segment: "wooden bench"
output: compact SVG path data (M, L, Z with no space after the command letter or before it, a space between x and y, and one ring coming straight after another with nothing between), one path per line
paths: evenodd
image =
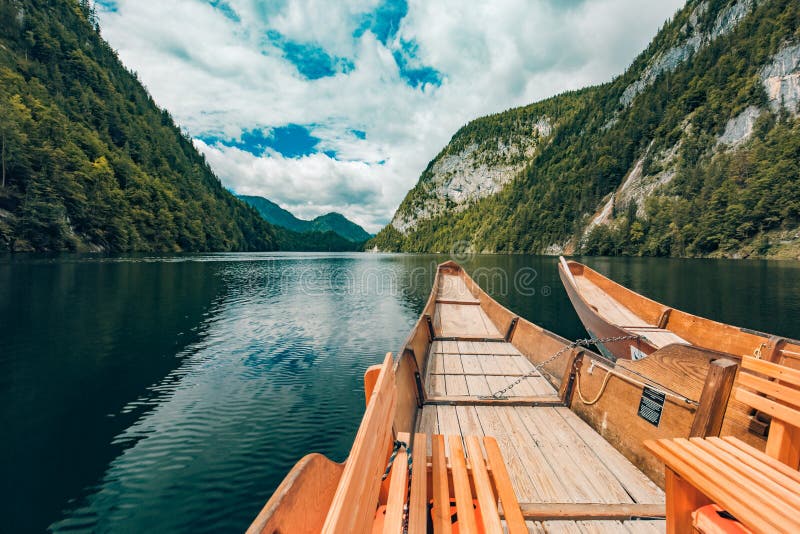
M398 452L391 471L391 480L384 516L375 519L383 524L382 533L401 533L404 508L408 502L408 534L423 534L427 532L430 516L434 534L452 533L454 520L450 510L454 500L459 534L466 534L482 532L497 534L504 532L501 520L502 515L509 534L528 533L526 525L501 453L495 439L491 437L466 436L463 443L460 435L431 435L432 454L429 473L426 453L427 435L417 433L414 438L412 450L412 478L409 492L408 482L407 451ZM398 440L408 439L408 434L400 434ZM449 444L449 467L445 444ZM497 501L502 505L502 514Z
M693 528L701 529L710 521L702 521L704 514L717 513L706 505L716 504L752 532L800 532L800 474L798 467L800 456L800 371L766 361L744 356L738 380L737 400L770 415L772 419L765 453L760 451L733 437L717 438L665 439L645 442L645 446L665 463L666 504L667 508L667 533L692 532Z

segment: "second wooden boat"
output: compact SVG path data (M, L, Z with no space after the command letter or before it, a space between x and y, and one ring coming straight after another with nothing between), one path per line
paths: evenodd
M616 359L638 359L670 345L689 345L713 351L726 353L736 358L750 356L771 361L800 369L800 341L755 331L718 322L681 311L652 300L613 281L583 264L560 257L559 262L559 273L567 293L577 313L590 335L600 337L629 336L641 336L641 338L601 344L599 348L608 357Z

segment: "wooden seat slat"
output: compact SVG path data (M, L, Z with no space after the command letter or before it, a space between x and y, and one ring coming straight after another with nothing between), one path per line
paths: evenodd
M732 436L727 436L722 438L709 438L715 440L720 439L752 456L771 468L780 472L783 474L800 482L800 472L788 466L782 462L770 456L763 452L756 449L737 438Z
M742 369L748 370L768 376L777 380L791 384L800 387L800 370L795 369L782 365L763 360L750 357L743 357L741 365Z
M383 534L400 534L402 530L403 510L408 487L408 458L407 451L402 450L397 453L391 469L391 477L385 515ZM404 441L402 436L398 435L399 441Z
M434 435L431 437L432 445L432 466L433 488L433 508L434 512L433 519L434 534L452 533L450 518L449 489L447 469L447 463L445 455L445 443L443 435Z
M418 433L414 436L412 456L412 473L411 488L409 500L409 511L408 532L411 534L425 534L427 527L427 514L428 510L427 487L427 451L426 447L427 443L427 435Z
M707 483L720 485L727 484L735 488L737 492L737 499L731 503L717 502L723 506L732 508L731 513L738 518L735 512L744 500L757 506L757 510L760 515L768 517L767 521L773 521L772 515L783 516L779 519L773 520L781 522L783 528L789 528L793 531L797 531L800 526L800 512L797 508L797 497L791 498L791 494L777 484L771 483L769 489L759 486L757 482L750 477L725 465L719 458L703 450L684 439L678 439L672 441L684 455L692 455L707 478Z
M477 526L465 457L460 435L449 435L450 453L450 460L458 520L459 534L477 534Z
M771 416L775 419L778 419L796 427L800 427L800 412L792 408L756 394L750 391L739 388L736 393L736 399L754 408Z
M503 508L506 524L509 534L520 534L527 533L528 530L515 493L498 444L494 437L487 436L483 439L489 466L491 469L500 502Z
M743 450L720 438L708 438L707 441L719 449L736 458L736 460L745 464L752 468L760 471L771 470L775 472L773 476L776 482L787 488L793 489L800 481L800 472L792 470L777 460L775 463L787 469L789 473L779 469L775 469L773 465L764 462L763 459L755 455L750 451ZM771 457L764 455L764 459Z
M738 382L740 386L749 387L769 396L777 398L781 401L796 407L800 408L800 390L789 387L777 382L768 380L750 373L740 373Z
M787 488L775 480L776 476L783 478L778 472L774 474L767 471L761 471L740 460L726 451L703 439L697 438L690 440L689 444L702 450L705 454L708 465L723 469L727 468L731 473L735 472L744 477L747 482L757 484L760 489L765 489L781 499L782 503L775 505L780 507L784 503L791 503L796 507L800 508L800 494ZM703 456L699 451L695 451L696 455ZM797 517L800 521L800 513Z
M492 489L491 482L484 460L483 454L478 436L472 435L465 438L467 450L472 470L472 476L475 487L476 496L481 510L481 514L484 530L488 534L502 534L502 527L497 506L497 502Z
M718 473L706 471L699 463L685 459L683 451L675 449L673 440L659 440L657 441L646 441L645 445L657 456L663 460L670 470L674 472L710 499L724 507L731 509L731 513L735 513L737 518L749 527L761 532L771 532L780 527L760 514L760 509L752 500L742 499L741 489L722 482ZM667 520L668 532L680 532L688 526L680 523L681 518L674 517L676 502L685 499L680 495L675 495L667 487ZM672 520L679 524L669 524Z
M800 385L800 371L750 357L743 357L736 399L772 417L765 453L760 451L733 437L704 439L700 438L647 441L644 445L665 462L667 486L667 532L672 533L687 531L692 527L691 512L711 500L731 514L745 526L756 532L800 532L800 475L796 469L800 456L800 391L785 384ZM775 380L771 380L753 373L759 373Z

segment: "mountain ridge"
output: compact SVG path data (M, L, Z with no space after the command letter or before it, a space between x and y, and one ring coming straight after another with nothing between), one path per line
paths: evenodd
M299 233L332 231L338 235L353 242L363 242L373 237L359 225L351 221L341 214L336 212L331 212L317 217L311 220L306 220L298 218L291 213L265 197L248 195L238 195L238 197L255 208L266 221L274 225Z
M462 127L429 165L399 207L392 220L366 247L382 250L445 252L458 243L476 252L570 253L681 256L730 256L796 255L800 250L800 192L796 186L800 173L794 155L800 132L797 117L800 94L800 8L795 1L691 0L663 27L627 70L611 81L475 120ZM538 130L534 144L527 132L538 123L550 128Z

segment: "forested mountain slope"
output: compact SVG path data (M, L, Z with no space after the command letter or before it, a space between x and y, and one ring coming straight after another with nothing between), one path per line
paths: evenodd
M0 0L0 141L2 169L0 188L0 250L107 250L112 251L149 250L271 250L277 246L274 229L251 208L224 189L188 136L182 133L167 112L159 109L133 73L126 70L108 44L102 39L87 0Z
M383 250L446 251L457 243L476 251L697 256L793 255L800 253L800 124L797 119L800 91L800 3L795 0L691 0L662 29L623 75L607 83L473 121L459 131L426 169L415 188L410 191L390 223L366 246Z

